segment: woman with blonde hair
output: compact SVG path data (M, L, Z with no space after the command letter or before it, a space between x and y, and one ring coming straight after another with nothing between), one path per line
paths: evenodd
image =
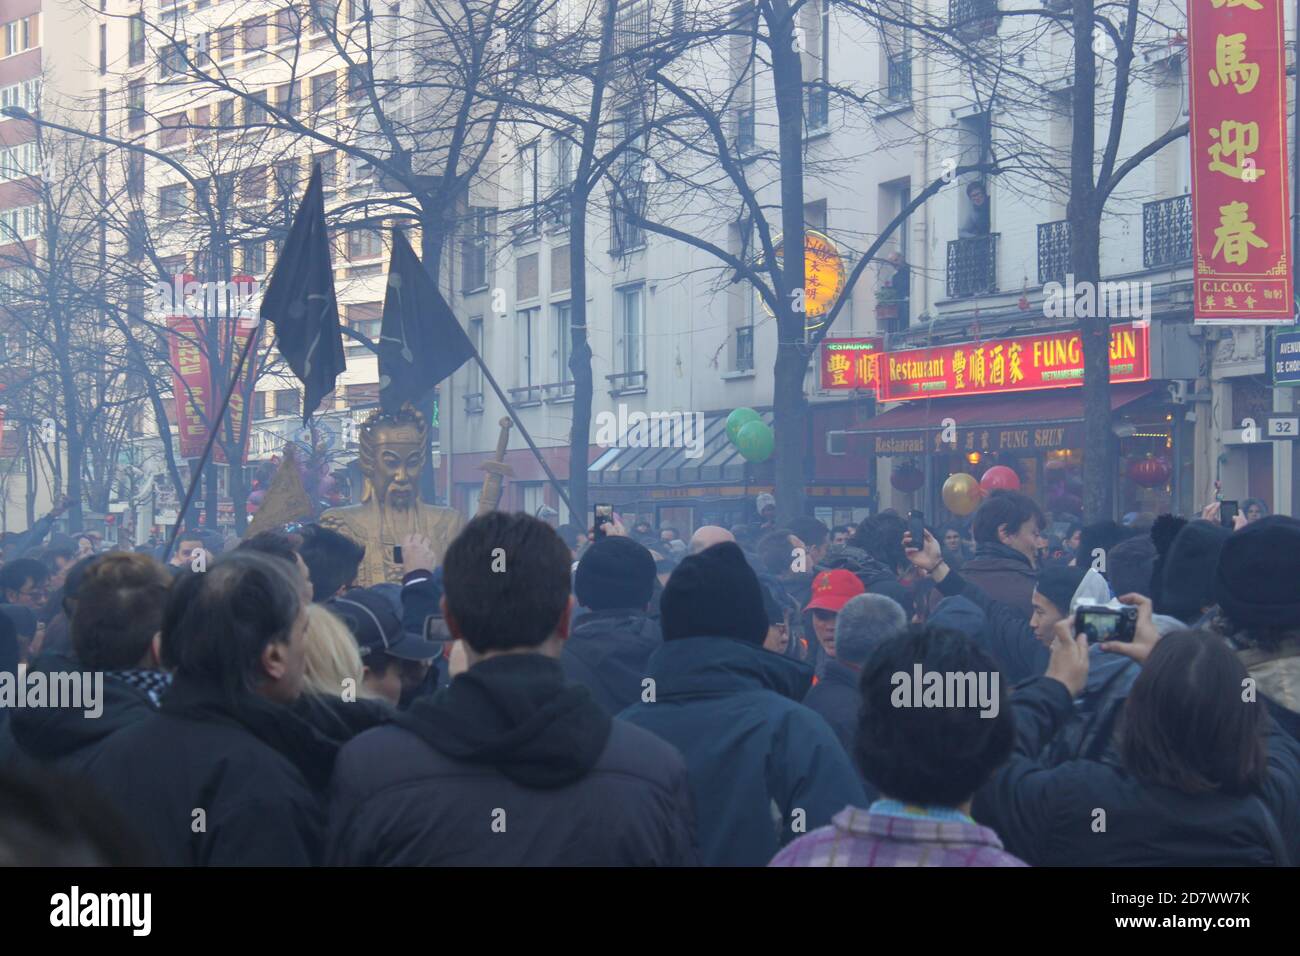
M389 721L396 713L392 705L368 686L364 679L364 669L357 644L346 624L323 605L310 604L306 606L307 626L304 636L304 663L303 692L294 706L297 713L327 737L337 741L344 741L367 729Z
M373 698L377 696L365 687L363 681L364 668L357 645L351 633L342 620L322 605L312 604L307 607L308 624L305 636L305 660L304 691L327 697L358 698Z

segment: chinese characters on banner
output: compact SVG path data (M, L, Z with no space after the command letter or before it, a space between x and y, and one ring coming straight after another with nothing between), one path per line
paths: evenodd
M820 382L823 389L841 390L848 389L876 389L878 378L876 361L883 345L882 338L846 338L825 340L822 345Z
M193 459L201 457L207 438L206 422L209 413L215 414L223 395L211 396L210 368L205 349L201 322L212 321L185 316L168 316L167 323L170 334L170 350L181 458ZM241 375L240 383L231 397L226 420L232 422L243 462L247 460L248 430L245 418L245 396L251 389L253 358L251 353ZM229 357L228 364L233 365L250 336L257 333L256 320L219 319L221 355ZM226 464L227 458L220 435L212 450L212 461ZM235 339L232 347L230 339L233 330Z
M1083 385L1083 349L1079 331L1063 332L883 353L877 357L880 381L877 395L882 402L972 394L1004 393ZM1149 345L1149 326L1135 324L1112 325L1110 333L1111 383L1142 382L1150 378Z
M1194 321L1205 324L1290 324L1294 318L1290 242L1290 208L1286 129L1285 55L1282 0L1192 0L1188 2L1193 240L1195 272Z

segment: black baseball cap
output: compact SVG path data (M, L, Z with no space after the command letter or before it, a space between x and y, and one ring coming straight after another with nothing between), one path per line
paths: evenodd
M401 619L387 598L368 589L358 588L325 602L325 606L341 618L356 640L363 661L376 651L399 659L416 661L431 660L439 655L441 648L417 635L404 631Z

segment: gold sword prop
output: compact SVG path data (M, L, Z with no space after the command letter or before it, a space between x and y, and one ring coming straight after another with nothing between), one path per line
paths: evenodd
M483 462L479 467L485 472L476 515L483 515L496 510L502 494L504 477L513 477L512 468L505 461L512 421L508 416L500 419L499 423L500 429L495 455L495 459Z

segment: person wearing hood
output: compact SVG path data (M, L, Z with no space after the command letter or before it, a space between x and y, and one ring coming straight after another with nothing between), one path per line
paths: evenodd
M656 563L648 550L628 536L605 536L591 545L580 559L574 579L574 594L586 612L573 627L559 659L567 681L585 686L602 709L611 717L641 698L648 658L663 643L657 623L648 617L647 609L655 592Z
M859 593L842 604L834 621L833 656L827 661L820 680L805 696L803 703L826 720L849 755L853 756L861 698L858 687L862 664L876 644L903 631L908 623L903 609L893 600L882 595Z
M561 661L574 605L569 586L570 551L550 525L524 514L493 512L473 519L449 547L444 563L442 611L449 632L464 648L468 668L433 698L418 698L395 724L365 732L344 746L335 765L331 789L327 861L339 865L449 865L544 866L689 865L696 862L689 788L681 756L655 735L608 716L584 686L566 683Z
M960 568L963 577L994 599L1018 611L1027 619L1033 615L1032 597L1037 577L1037 555L1045 540L1042 533L1045 521L1042 511L1031 498L1018 492L999 490L993 492L980 506L973 519L972 531L976 544L975 554Z
M62 774L75 775L84 769L110 738L119 731L155 714L171 678L159 666L159 639L163 606L172 577L165 567L147 555L122 553L101 556L88 570L80 583L77 609L71 627L75 655L45 654L33 661L30 669L54 673L103 673L102 695L93 717L84 707L62 706L17 708L13 712L9 729L20 756Z
M670 579L660 601L664 645L650 659L648 671L655 695L623 711L621 720L651 731L681 751L685 759L698 818L701 858L706 865L762 866L794 836L825 824L844 807L866 799L858 775L826 720L801 703L812 681L811 667L763 649L768 627L760 583L737 544L724 542L683 560Z
M1212 619L1215 630L1229 638L1261 697L1278 724L1294 738L1300 741L1300 521L1285 515L1265 516L1230 534L1222 545L1213 577L1213 596L1219 609Z
M179 575L170 587L161 623L160 662L175 673L158 712L113 734L87 766L85 777L126 817L165 865L299 866L320 863L324 820L320 801L340 740L328 736L293 710L303 690L307 595L295 568L283 559L253 551L237 550L214 561L205 572Z

